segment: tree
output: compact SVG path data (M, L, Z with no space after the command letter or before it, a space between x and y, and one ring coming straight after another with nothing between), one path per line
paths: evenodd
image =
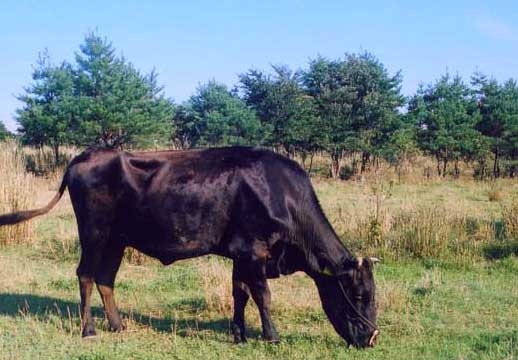
M35 69L32 75L33 83L25 89L25 94L20 95L16 98L24 103L23 107L17 110L17 120L20 125L20 131L22 143L39 146L48 145L53 148L56 165L59 161L59 147L70 140L70 122L74 99L73 94L73 73L70 64L63 62L57 66L51 64L48 53L44 52L39 58Z
M3 141L7 139L10 135L9 131L8 131L5 126L1 121L0 124L0 141Z
M498 178L501 174L501 165L502 159L507 165L509 177L515 176L518 168L517 159L518 161L518 87L515 80L510 79L501 85L494 79L488 79L484 74L476 73L472 77L472 83L481 117L477 124L477 128L488 140L493 157L493 176Z
M182 106L173 120L173 127L175 131L174 138L181 147L217 145L253 145L260 144L263 139L261 124L253 110L249 109L244 102L228 90L225 85L212 81L199 86L195 94Z
M372 55L368 53L360 54L346 54L343 60L330 60L320 57L310 61L309 68L303 75L304 86L308 94L314 98L320 119L320 130L322 146L330 155L332 161L331 170L332 176L336 178L340 173L342 159L346 154L361 153L361 171L365 170L366 165L371 155L382 155L377 151L392 139L392 134L397 127L398 115L398 110L404 103L404 99L400 93L401 76L399 72L391 77L381 63Z
M63 62L59 65L53 65L47 53L41 55L32 76L33 82L18 99L23 102L24 106L16 111L23 143L37 146L48 145L53 147L57 162L59 158L59 147L64 144L95 145L120 148L127 145L144 145L164 141L170 136L170 120L175 112L172 101L164 97L162 87L158 86L156 71L144 76L122 57L115 56L115 49L108 41L92 33L87 35L75 58L75 64Z
M240 89L242 90L244 99L248 105L255 109L264 127L270 130L267 144L279 150L283 150L286 155L290 156L296 153L300 154L304 163L307 156L313 153L318 148L316 126L318 119L313 99L305 94L301 86L301 73L293 72L286 66L273 66L274 74L270 76L256 70L250 70L245 74L240 75Z
M77 143L94 143L109 147L121 147L127 144L141 143L146 137L151 137L156 141L163 141L169 134L169 124L174 112L173 103L164 97L162 87L157 85L157 75L154 71L147 75L143 75L122 57L115 56L115 50L110 42L91 32L86 38L75 58L77 66L74 70L75 88L75 93L77 104L73 125Z
M417 93L409 102L409 114L414 117L417 130L419 146L427 153L436 158L438 175L446 176L447 164L454 161L454 175L459 175L458 161L463 160L469 160L474 158L483 150L484 142L475 127L480 118L469 88L462 80L460 76L452 77L448 74L444 74L435 84L425 87L421 86Z
M187 149L193 147L198 144L201 137L201 123L198 115L191 107L188 102L185 104L177 106L173 119L171 140L176 147L180 149Z

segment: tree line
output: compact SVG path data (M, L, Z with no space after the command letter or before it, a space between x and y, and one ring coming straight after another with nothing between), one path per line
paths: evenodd
M65 61L53 65L47 52L40 55L32 75L32 81L18 97L24 106L17 110L18 133L23 143L36 146L51 145L58 162L61 146L70 144L83 146L92 145L123 148L173 145L182 149L195 147L241 145L263 146L300 160L307 170L311 171L314 154L326 154L331 160L330 175L335 178L343 175L344 158L352 159L351 173L360 174L384 161L397 167L420 152L435 158L437 175L459 175L461 161L474 165L476 177L516 176L518 169L518 86L516 80L510 79L502 83L481 73L474 73L468 84L458 75L445 74L432 84L421 85L414 96L406 97L401 94L402 73L390 74L382 63L370 53L348 53L341 59L331 60L320 56L310 60L306 68L294 71L286 66L273 66L270 72L251 69L239 75L237 84L231 88L212 79L199 87L188 100L179 104L166 97L155 72L143 74L122 56L117 56L114 46L106 39L91 32L80 46L73 63ZM0 126L0 140L5 131Z

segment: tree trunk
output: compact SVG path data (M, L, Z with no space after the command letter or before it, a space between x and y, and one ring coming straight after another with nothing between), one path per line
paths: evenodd
M438 154L436 154L436 160L437 172L438 176L442 176L441 175L440 158Z
M447 161L448 160L444 159L442 173L443 178L446 177Z
M333 151L331 154L331 175L333 179L335 179L339 178L340 174L341 166L342 152L340 151Z
M352 173L353 175L357 175L358 173L358 162L356 158L356 154L354 152L352 155Z
M363 174L365 172L367 163L369 161L370 157L369 153L363 152L362 155L361 165L360 174Z
M517 167L516 162L516 151L513 150L511 158L512 160L511 166L509 168L509 176L510 178L514 178L516 174Z
M310 175L312 170L314 155L313 151L310 155L310 160L309 167L307 173L308 171L308 175Z
M53 146L54 157L55 165L58 166L59 164L60 155L59 152L59 145L58 143L54 143Z
M498 148L495 148L495 152L493 168L493 176L496 178L498 178L500 173L499 162L499 157Z
M301 162L303 169L307 171L306 166L307 155L303 150L301 153L300 151Z
M454 163L454 176L456 179L459 178L460 172L458 165L459 160L457 158Z

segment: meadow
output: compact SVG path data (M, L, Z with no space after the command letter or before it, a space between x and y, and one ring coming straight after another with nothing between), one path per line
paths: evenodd
M259 317L253 301L247 306L248 344L232 344L231 327L232 302L230 265L227 260L213 256L178 262L168 268L129 249L116 281L116 298L128 330L118 334L109 333L98 294L93 295L98 335L93 341L80 338L79 297L75 272L79 251L74 215L67 195L48 215L18 226L0 229L0 359L272 359L516 359L518 351L518 181L509 179L480 182L467 177L455 180L424 177L418 168L413 175L403 178L387 171L348 181L331 180L317 175L312 179L322 207L345 245L357 254L382 257L382 262L376 269L378 321L381 331L376 348L364 350L350 349L334 331L321 309L315 286L305 274L296 274L271 281L274 320L281 337L281 344L269 344L261 341ZM59 184L62 166L46 172L48 159L44 153L16 147L13 143L0 143L0 213L43 205L52 197Z

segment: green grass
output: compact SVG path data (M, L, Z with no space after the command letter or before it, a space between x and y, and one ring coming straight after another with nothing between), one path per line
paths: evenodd
M277 289L284 282L294 289L290 296L304 298L291 300L281 293L273 293L273 315L283 341L277 346L260 341L260 325L252 305L247 309L250 329L249 343L237 346L231 343L229 318L224 314L208 309L200 282L199 261L185 261L166 268L154 263L143 266L123 265L119 275L117 297L129 330L118 335L107 332L98 296L94 296L99 336L93 341L82 340L79 335L78 294L73 262L54 260L37 256L33 249L10 247L1 251L0 260L2 275L0 282L0 357L4 359L54 358L59 359L188 359L192 358L307 359L337 358L372 359L396 358L401 359L511 359L518 356L518 287L516 283L518 260L512 257L500 260L460 266L440 261L411 261L381 264L376 271L380 306L379 323L382 333L375 349L361 350L349 349L334 332L319 307L310 281L301 275L272 281ZM283 302L312 303L309 308L283 310Z
M445 181L420 184L389 184L377 185L314 179L316 190L325 211L334 227L350 248L365 255L382 255L383 262L376 270L378 323L382 331L375 349L360 350L349 348L334 331L322 311L314 285L306 276L299 274L270 281L273 297L273 318L282 339L279 345L265 344L260 338L260 323L255 306L251 301L247 310L249 343L242 345L233 345L231 331L230 265L213 257L179 262L167 268L149 260L138 266L124 262L116 281L116 298L128 330L120 334L109 334L98 294L93 295L99 337L89 341L80 339L79 298L75 269L79 254L75 222L69 201L66 196L52 212L34 223L34 238L30 243L0 247L0 359L367 359L514 359L518 357L518 264L516 240L510 239L511 224L516 224L513 211L504 217L505 207L518 201L518 182L504 180L494 183L457 182ZM370 229L377 206L380 216L374 240ZM490 190L497 187L501 193L501 201L490 200ZM54 184L41 194L43 203L53 195ZM445 245L444 250L423 256L436 245ZM382 200L376 205L376 194L380 194ZM416 253L417 245L424 248Z

